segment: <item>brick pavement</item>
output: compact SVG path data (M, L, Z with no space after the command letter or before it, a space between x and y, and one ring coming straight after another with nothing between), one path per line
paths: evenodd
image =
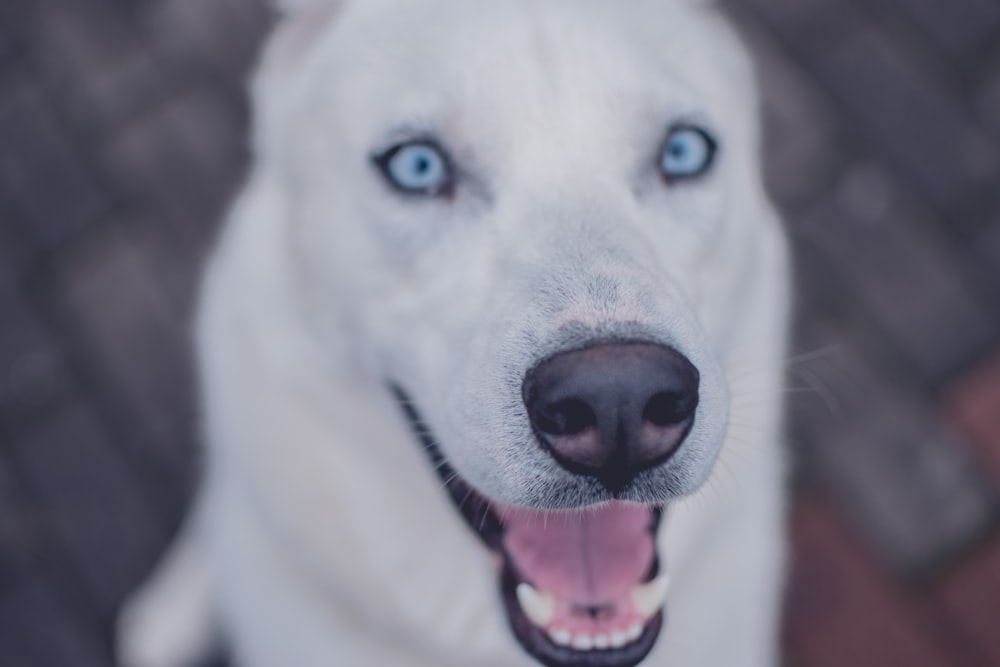
M997 526L1000 467L1000 140L1000 4L985 0L730 0L724 2L758 56L765 93L767 181L787 219L797 255L798 305L792 386L789 439L796 454L800 499L795 514L786 644L789 665L1000 665L995 621L1000 608L1000 535ZM5 0L0 5L0 493L0 664L19 667L110 666L109 622L116 603L150 566L181 518L197 475L196 425L189 328L197 275L223 208L245 169L248 114L241 83L270 18L261 0Z

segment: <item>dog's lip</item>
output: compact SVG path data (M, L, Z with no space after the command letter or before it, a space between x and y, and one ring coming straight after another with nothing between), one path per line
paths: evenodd
M526 651L547 667L633 667L642 661L652 649L663 625L665 612L662 608L644 621L640 635L621 647L589 650L578 650L571 647L557 644L546 630L539 627L529 619L517 598L517 587L523 583L533 583L519 572L515 561L504 544L504 524L488 499L477 491L457 473L446 459L407 393L397 385L391 384L391 389L402 407L414 433L424 448L433 467L459 512L477 535L501 559L500 586L510 626L515 637ZM661 521L663 509L657 506L650 506L653 519L651 529L655 535ZM643 583L652 581L659 573L660 563L654 552L654 559L649 571L643 579Z

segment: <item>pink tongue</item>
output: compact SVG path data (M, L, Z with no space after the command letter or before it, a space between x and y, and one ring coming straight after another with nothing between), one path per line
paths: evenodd
M504 542L508 554L523 577L537 588L554 594L561 599L579 604L597 604L621 598L634 586L642 582L654 560L654 546L651 528L653 515L649 507L612 501L600 507L569 511L541 511L511 508L503 513L505 527Z

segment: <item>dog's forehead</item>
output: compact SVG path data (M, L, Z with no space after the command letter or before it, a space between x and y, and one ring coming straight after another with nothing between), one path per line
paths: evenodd
M575 113L587 116L609 106L626 107L630 104L668 105L711 96L711 77L703 76L706 61L704 12L681 0L546 0L531 2L520 0L423 0L419 2L375 1L353 3L331 34L327 57L336 71L330 82L346 82L352 90L383 102L375 107L391 113L429 114L447 111L448 105L506 120L546 109L564 125L571 123ZM438 108L419 109L421 104Z

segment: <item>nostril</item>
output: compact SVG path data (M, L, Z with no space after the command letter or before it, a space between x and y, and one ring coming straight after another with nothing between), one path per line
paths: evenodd
M596 426L597 418L592 408L584 400L571 398L549 404L542 405L535 417L538 429L547 434L557 436L578 434L589 428Z
M642 416L643 420L657 426L664 427L678 424L690 417L696 407L697 401L689 394L685 392L666 391L655 394L646 404L643 409Z
M622 342L603 344L555 354L545 359L526 373L521 390L529 421L537 441L562 467L575 474L593 476L614 494L619 493L638 473L664 463L679 447L693 427L695 410L699 402L699 373L683 354L670 347L652 343Z

